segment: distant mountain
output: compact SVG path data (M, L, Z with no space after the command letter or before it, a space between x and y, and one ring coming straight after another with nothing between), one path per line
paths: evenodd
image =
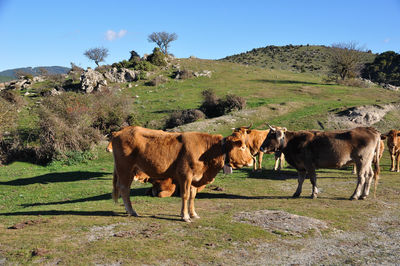
M9 77L13 79L17 78L17 73L23 73L30 74L34 76L40 75L41 73L41 69L44 69L48 72L46 73L51 75L56 74L67 74L70 69L70 68L59 66L40 66L42 67L37 67L31 68L33 67L18 68L5 70L0 72L0 76L5 77Z
M272 45L260 48L256 48L246 52L226 57L219 60L243 64L260 66L265 68L289 70L299 72L319 72L326 73L328 70L330 52L332 48L326 46L310 45L297 45L275 46ZM370 52L363 52L363 59L364 63L369 63L373 61L376 56L377 55Z

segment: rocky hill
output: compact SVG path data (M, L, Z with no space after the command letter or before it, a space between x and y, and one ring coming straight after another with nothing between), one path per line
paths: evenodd
M260 48L256 48L246 52L230 56L220 59L221 61L225 61L249 65L253 65L273 69L288 70L298 72L303 72L326 73L329 65L329 59L331 48L326 46L310 45L297 45L275 46L272 45ZM367 63L372 62L376 56L375 54L368 52L363 52L364 62Z

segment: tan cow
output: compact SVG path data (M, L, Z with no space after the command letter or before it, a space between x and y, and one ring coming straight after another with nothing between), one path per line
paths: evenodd
M197 192L197 188L212 182L219 171L228 167L239 168L252 165L253 158L245 143L246 135L240 132L235 132L230 136L224 138L220 135L212 135L205 133L194 132L174 133L148 129L136 126L131 126L114 133L112 139L112 146L114 158L113 198L116 202L120 193L128 215L138 216L132 207L130 199L130 188L132 181L138 170L154 179L163 179L171 177L180 187L182 201L181 216L184 221L190 222L192 218L199 218L194 207L194 200Z
M147 192L147 194L152 196L155 197L161 197L159 198L169 197L173 195L176 190L176 182L172 178L160 179L155 178L155 179L150 177L144 173L138 170L137 169L136 173L133 178L134 181L138 181L142 183L146 183L148 182L152 184L152 186ZM107 152L112 152L112 141L110 140L106 149ZM205 185L198 188L197 187L197 192L198 192L202 191L205 187Z
M380 160L382 158L384 150L384 143L381 139L380 144L379 156L378 159ZM353 164L353 169L352 173L355 174L357 173L357 169L355 164ZM374 161L376 158L377 157L374 157ZM375 163L375 161L372 162ZM382 135L381 138L382 140Z
M318 193L316 182L316 169L321 168L340 168L349 164L355 163L357 167L358 185L350 199L364 199L368 196L372 179L375 178L375 191L379 175L379 159L372 159L379 156L381 135L376 129L369 127L359 127L351 130L331 131L324 132L320 131L283 131L271 127L269 134L261 146L261 150L266 152L281 151L284 153L286 161L298 171L298 188L292 197L299 197L302 191L302 185L306 176L309 177L312 184L312 198L316 198ZM372 170L372 163L374 161L375 171Z
M269 130L261 130L251 129L250 130L251 126L246 127L242 127L236 128L235 127L234 132L242 131L242 132L247 134L247 141L246 143L249 148L251 153L254 157L253 170L255 171L262 168L262 163L264 152L260 151L260 148L262 144L269 132ZM279 170L283 168L284 162L284 154L281 152L273 152L275 157L275 161L274 170ZM286 128L273 127L279 129L286 131ZM256 161L256 156L258 160Z
M387 138L387 142L388 150L390 154L391 158L391 167L390 171L400 172L399 166L400 160L400 131L398 130L391 130L387 133L382 135L383 138Z

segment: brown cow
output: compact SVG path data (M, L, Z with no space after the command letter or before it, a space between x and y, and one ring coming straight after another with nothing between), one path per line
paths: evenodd
M321 168L339 168L350 163L355 163L357 167L358 183L351 199L365 199L368 195L373 176L375 180L375 190L379 175L379 159L374 160L375 171L372 170L372 164L374 153L378 156L380 148L380 134L376 129L369 127L359 127L351 130L320 132L322 131L290 131L284 132L271 127L271 130L261 147L261 150L266 152L277 151L283 151L286 161L298 171L298 188L292 197L299 197L302 190L302 185L306 176L309 177L313 187L311 197L316 199L318 192L316 181L316 169Z
M260 148L262 144L269 132L269 130L260 130L250 129L251 125L247 127L243 127L235 128L234 131L235 132L241 131L247 134L247 139L246 143L249 148L251 153L254 157L253 170L255 171L262 168L262 163L264 152L261 151ZM274 170L279 170L283 168L284 160L284 154L281 152L274 152L275 160ZM281 129L286 131L286 128L276 127L274 128ZM256 163L256 157L259 158Z
M171 177L179 184L182 198L181 216L184 221L190 222L192 218L199 218L194 207L194 200L197 192L197 188L212 182L219 171L228 166L234 168L240 168L244 166L252 166L253 158L245 144L246 135L237 131L224 139L221 135L212 135L205 133L194 132L174 133L148 129L136 126L125 127L120 131L113 133L112 144L114 159L113 200L117 200L120 192L128 215L138 216L133 209L130 200L130 188L133 177L139 170L154 179L163 179Z
M400 160L400 131L396 130L391 130L387 133L382 135L383 138L387 138L387 142L388 150L390 154L391 158L391 167L390 171L400 172L399 166Z
M155 197L159 197L161 198L165 197L169 197L173 195L176 189L176 181L172 180L172 178L160 179L155 178L150 178L149 176L142 172L138 170L136 170L134 175L133 178L134 181L138 181L142 183L146 183L148 182L152 184L152 186L147 192L148 195L151 195ZM106 149L107 152L111 152L113 151L112 146L112 141L110 140ZM198 192L202 191L205 187L205 185L198 188L197 187L197 192Z

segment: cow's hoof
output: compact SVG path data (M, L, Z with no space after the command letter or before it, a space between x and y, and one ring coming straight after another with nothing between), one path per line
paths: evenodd
M195 215L191 215L190 218L194 219L198 219L201 217L197 214L193 214Z
M296 194L293 194L292 198L299 198L300 194L298 193L294 193Z
M191 223L192 221L190 218L186 217L187 218L183 217L182 220L188 223Z
M317 199L317 195L313 194L312 196L311 194L311 199Z
M362 195L359 199L360 200L364 200L368 197L366 195Z
M353 196L349 199L352 200L358 200L358 197Z
M135 212L131 212L133 213L128 213L129 218L131 216L135 217L139 217L139 215Z

